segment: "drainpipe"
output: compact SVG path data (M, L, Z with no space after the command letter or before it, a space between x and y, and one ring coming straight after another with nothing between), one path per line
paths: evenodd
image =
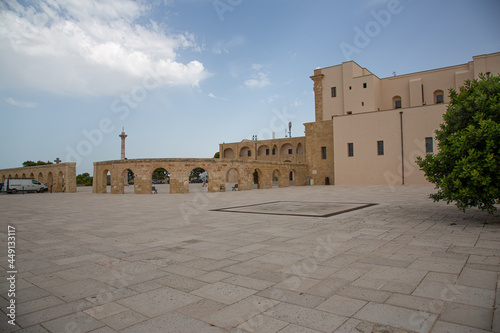
M403 129L403 113L404 112L400 111L400 118L401 136L401 148L402 166L402 185L406 184L405 183L404 168L405 170L404 163L404 148Z

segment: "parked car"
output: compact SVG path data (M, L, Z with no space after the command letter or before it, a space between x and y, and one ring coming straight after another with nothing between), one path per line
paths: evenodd
M48 190L48 186L42 183L35 179L29 179L31 178L25 179L11 178L5 180L3 187L2 187L0 191L14 194L21 191L28 192L37 192L42 193Z

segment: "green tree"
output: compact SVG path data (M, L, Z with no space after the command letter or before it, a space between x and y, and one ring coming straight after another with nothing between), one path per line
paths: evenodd
M76 176L76 183L80 185L92 186L93 177L91 177L89 173L84 173Z
M39 160L38 162L28 161L23 162L23 167L36 166L42 165L46 165L53 164L53 163L49 161L45 162Z
M477 207L491 214L498 209L494 206L500 202L500 76L488 77L481 75L479 79L471 81L467 80L458 92L450 88L450 102L444 117L444 122L436 132L439 149L438 154L429 154L424 158L419 157L417 163L425 173L427 179L436 185L437 193L430 196L435 201L446 200L448 204L454 201L458 208L465 212L468 208Z
M217 152L215 153L213 158L220 158L220 152Z

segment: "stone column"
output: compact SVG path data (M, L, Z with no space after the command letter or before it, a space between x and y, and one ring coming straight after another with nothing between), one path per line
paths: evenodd
M122 127L122 131L120 135L119 136L121 139L121 160L125 160L125 139L127 136L124 131L124 127ZM124 185L127 186L129 185L128 180L128 173L126 173L124 177Z
M314 82L315 104L315 121L322 121L323 119L323 87L322 82L324 75L320 73L322 72L319 70L315 70L315 75L310 77Z

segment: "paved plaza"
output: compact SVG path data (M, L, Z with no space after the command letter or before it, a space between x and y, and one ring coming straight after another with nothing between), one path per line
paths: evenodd
M188 195L168 194L168 185L156 185L159 195L134 195L132 186L127 187L125 195L91 194L91 188L79 187L77 193L0 195L0 240L2 273L0 305L3 313L14 299L16 326L10 325L6 313L0 321L0 332L215 332L311 333L316 332L406 332L461 333L500 332L499 292L500 252L500 212L492 216L475 209L464 214L453 205L432 202L427 196L434 191L431 186L366 186L360 187L314 186L218 193L209 193L199 184L192 184ZM8 226L15 227L15 274L10 274L7 252ZM15 275L15 296L9 296L12 280L6 279Z

